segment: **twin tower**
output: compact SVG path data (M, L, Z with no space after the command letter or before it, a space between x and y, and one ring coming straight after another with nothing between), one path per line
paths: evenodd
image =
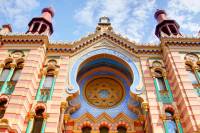
M42 15L38 17L33 18L29 23L28 25L29 27L28 31L25 33L30 34L44 34L50 36L53 32L52 18L54 17L54 12L53 8L49 7L48 8L44 8L42 11ZM154 15L154 16L158 23L155 30L155 35L159 38L166 36L179 36L181 35L179 31L179 27L178 23L174 20L168 19L167 16L166 12L163 10L157 10ZM12 31L11 27L8 25L3 25L3 28L5 28L10 31ZM103 18L105 18L104 16Z

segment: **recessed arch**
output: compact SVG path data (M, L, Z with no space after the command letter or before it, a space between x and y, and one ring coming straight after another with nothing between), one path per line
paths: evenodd
M130 68L130 69L133 74L133 79L132 83L130 87L130 92L137 94L142 92L137 90L136 89L140 83L141 79L140 80L139 72L135 64L130 58L123 54L117 51L116 51L109 49L103 48L101 49L97 49L99 50L92 51L84 55L80 58L74 63L69 75L69 83L72 88L68 87L67 89L66 87L67 92L71 94L80 92L79 91L79 86L76 80L80 65L85 61L91 57L96 56L94 55L104 54L111 55L116 57L127 63ZM73 84L73 88L72 86Z

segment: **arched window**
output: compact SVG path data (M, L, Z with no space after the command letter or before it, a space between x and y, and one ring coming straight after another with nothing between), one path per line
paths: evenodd
M45 109L41 108L37 109L36 108L35 114L36 114L34 118L34 122L32 132L30 133L40 133L42 128L44 117L43 119L43 114Z
M178 129L177 128L176 123L173 117L173 112L167 110L165 111L166 117L166 123L167 127L166 128L168 129L169 133L178 133Z
M38 30L40 23L38 22L34 24L32 31L32 33L34 33Z
M191 80L192 84L198 84L198 81L196 76L191 66L186 64L186 70L188 74L189 79Z
M127 130L126 127L122 126L118 126L117 130L118 132L119 133L126 133Z
M108 127L103 126L101 127L100 128L100 133L108 133L109 131Z
M11 79L11 81L13 81L17 82L21 74L21 73L23 66L23 62L19 62L18 64L17 62L17 66L15 70Z
M165 90L166 90L166 87L164 79L162 75L162 72L157 70L155 70L155 74L158 84L158 88L160 91Z
M53 81L54 77L53 72L55 71L51 69L52 70L48 70L47 72L47 76L46 74L45 80L43 86L43 88L50 89L52 86Z
M48 27L44 24L43 23L40 29L39 34L44 33L42 32L46 32L45 31L47 28Z
M6 63L4 68L0 76L0 81L5 81L7 78L9 74L10 70L10 65L12 62L13 61L9 62Z
M10 69L8 68L4 68L2 72L0 77L0 81L5 81L7 78L9 74Z
M91 127L87 126L82 128L82 133L91 133Z
M5 113L6 107L7 101L8 103L7 99L3 98L1 99L0 100L0 119L3 118L3 117Z

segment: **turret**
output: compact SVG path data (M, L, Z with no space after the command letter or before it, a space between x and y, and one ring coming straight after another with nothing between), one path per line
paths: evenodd
M97 27L96 30L97 31L103 31L101 32L106 31L108 31L106 30L111 31L112 30L111 23L110 24L110 19L109 18L104 16L104 17L99 18L99 22Z
M181 33L179 31L179 27L178 23L174 20L168 19L167 16L166 12L163 10L157 10L154 15L154 16L158 23L156 27L155 34L158 38L160 38L164 36L174 36L181 35Z
M43 34L50 35L54 32L53 31L52 19L54 15L54 12L52 8L50 7L46 8L45 7L42 11L42 13L40 17L36 17L31 20L28 25L29 27L28 31L27 32L27 33L36 34Z
M0 30L0 34L8 34L12 32L12 28L10 24L6 24L2 25L2 28Z

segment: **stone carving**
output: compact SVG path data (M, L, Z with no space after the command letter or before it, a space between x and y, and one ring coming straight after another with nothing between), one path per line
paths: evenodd
M23 51L17 50L12 52L11 52L9 56L14 59L20 58L24 57L24 55Z
M190 53L186 55L185 58L186 61L190 61L194 63L198 61L199 59L199 57L197 55Z

